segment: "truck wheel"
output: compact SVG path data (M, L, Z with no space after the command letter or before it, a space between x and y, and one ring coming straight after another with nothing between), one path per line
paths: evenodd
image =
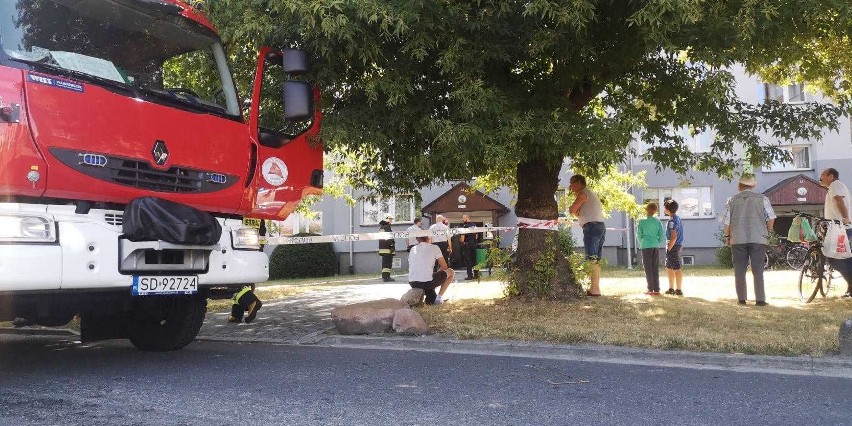
M200 331L206 312L206 298L198 296L186 296L164 297L151 296L140 300L134 308L133 321L129 324L128 337L132 344L142 351L168 351L180 349L192 342Z

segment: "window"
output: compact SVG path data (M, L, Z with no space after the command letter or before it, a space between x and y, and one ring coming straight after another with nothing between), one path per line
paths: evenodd
M713 140L713 136L710 131L704 131L696 134L692 129L686 128L681 128L679 135L684 138L684 141L692 152L710 152L711 146Z
M682 265L687 266L694 266L695 264L695 256L693 255L683 255L682 258Z
M398 196L387 199L379 199L372 201L366 200L362 202L362 216L361 225L378 225L379 222L384 219L385 215L390 214L394 217L394 223L413 223L415 216L415 206L414 197L410 195Z
M653 201L659 205L659 217L665 217L663 206L666 200L673 199L678 202L679 206L677 214L682 218L710 218L714 217L712 192L712 188L708 187L690 187L688 188L650 188L642 190L643 198L643 205Z
M789 145L781 148L789 152L792 158L792 162L787 162L779 160L763 168L763 171L768 172L790 171L807 170L811 170L810 155L810 145Z
M792 103L800 103L806 101L806 97L803 83L797 83L785 86L782 86L768 83L764 83L762 96L765 101L772 101Z

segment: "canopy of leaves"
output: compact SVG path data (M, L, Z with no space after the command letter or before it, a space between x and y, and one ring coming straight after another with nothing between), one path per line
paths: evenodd
M841 100L848 96L849 43L852 21L848 0L802 0L791 2L740 0L218 0L201 2L222 31L244 82L254 62L246 60L252 46L267 45L305 47L316 60L315 78L323 92L326 117L323 141L342 158L357 159L359 166L346 169L354 181L378 192L410 191L447 179L489 175L495 183L513 183L517 163L532 160L558 164L566 157L585 170L605 170L629 154L629 141L638 137L651 146L646 155L661 167L683 172L693 168L732 176L744 151L754 165L769 163L786 154L761 141L761 133L778 142L819 138L825 128L835 128L841 110L831 105L747 104L737 97L729 67L737 63L776 80L803 78ZM679 129L685 127L698 131L711 128L718 132L709 153L690 152Z

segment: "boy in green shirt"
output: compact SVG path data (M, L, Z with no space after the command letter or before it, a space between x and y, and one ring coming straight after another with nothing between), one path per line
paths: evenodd
M647 217L638 221L637 228L637 235L639 242L648 289L645 295L660 295L659 272L659 245L665 241L663 225L656 215L659 207L654 203L649 203L645 209Z

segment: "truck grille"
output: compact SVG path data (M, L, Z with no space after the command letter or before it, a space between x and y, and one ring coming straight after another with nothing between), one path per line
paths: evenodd
M123 223L123 214L119 213L119 214L108 213L104 215L105 222L108 224L116 226L121 226Z
M85 152L61 148L50 148L50 152L64 164L91 177L121 185L133 187L156 192L179 193L206 193L218 191L231 186L239 180L238 176L180 166L174 166L166 170L160 170L153 168L149 162L144 160L111 156L100 153Z

